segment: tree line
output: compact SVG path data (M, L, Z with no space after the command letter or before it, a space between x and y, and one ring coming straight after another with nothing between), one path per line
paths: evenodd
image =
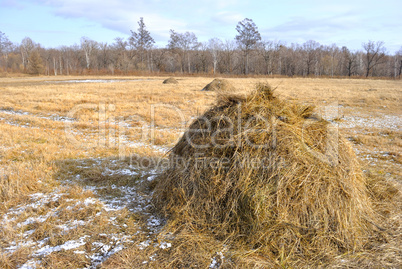
M288 45L279 41L262 40L261 36L256 25L252 20L247 18L239 22L236 27L237 34L233 40L222 40L214 37L207 42L199 42L196 35L191 32L180 33L170 29L170 38L165 48L157 47L142 18L139 19L137 31L131 31L130 37L126 39L117 37L112 44L98 42L87 37L82 37L79 44L54 48L44 48L29 37L25 37L19 44L11 42L5 33L0 32L0 69L4 72L23 72L31 74L55 75L98 74L109 74L113 75L128 74L135 72L160 73L254 75L308 76L351 77L379 77L400 78L402 70L402 47L393 55L388 53L383 41L370 41L363 43L361 50L353 51L344 46L340 48L335 44L327 46L311 40L301 44L292 43Z

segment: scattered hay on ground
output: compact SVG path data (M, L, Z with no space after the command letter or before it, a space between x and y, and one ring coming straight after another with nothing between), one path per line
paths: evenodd
M202 90L203 91L214 91L229 92L233 92L235 89L235 87L228 81L224 79L214 79L214 80L205 86Z
M314 114L314 107L286 102L276 97L269 85L259 84L256 91L245 97L221 95L218 104L194 121L170 154L171 165L158 179L153 198L156 208L170 220L164 230L176 236L166 264L184 266L189 258L194 266L206 267L213 258L221 266L303 267L328 265L337 257L351 253L364 253L387 241L390 232L386 228L387 203L396 192L393 187L374 188L378 183L369 182L363 174L351 146L329 122ZM188 247L188 233L198 252ZM386 260L390 265L395 264L400 257ZM211 246L212 241L223 243Z
M178 82L175 78L171 77L163 81L163 84L178 84Z

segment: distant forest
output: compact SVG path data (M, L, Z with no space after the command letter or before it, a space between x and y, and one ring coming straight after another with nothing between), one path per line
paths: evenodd
M362 44L361 50L352 51L346 47L339 47L334 44L329 46L322 45L315 41L311 40L301 44L285 44L279 41L275 42L262 40L258 28L252 20L247 18L237 24L236 29L238 33L233 40L222 40L214 37L207 42L199 42L195 34L190 32L180 33L170 29L170 39L165 47L156 47L152 35L147 29L142 17L136 31L132 31L128 39L116 38L112 44L98 42L82 36L79 45L67 46L61 46L57 48L44 48L27 36L19 44L11 42L5 33L0 32L0 72L7 73L21 73L49 75L105 74L114 75L146 74L159 73L241 75L291 76L362 77L384 77L400 79L402 68L402 47L393 55L389 55L383 41L368 41Z

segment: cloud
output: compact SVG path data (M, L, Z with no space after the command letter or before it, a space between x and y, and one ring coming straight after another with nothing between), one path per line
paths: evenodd
M283 23L270 28L265 28L261 30L263 36L273 36L278 39L295 42L303 42L311 39L316 41L325 40L333 42L340 39L340 37L346 38L356 32L361 31L368 31L369 23L365 22L364 18L350 12L348 13L316 18L308 18L299 16L297 17L292 17Z
M12 0L4 0L0 2L0 6L6 8L12 8L23 9L25 6L22 4Z
M37 0L41 5L52 6L54 15L68 19L82 18L89 21L97 23L105 28L119 32L123 34L129 35L131 30L137 31L139 18L143 17L146 25L148 29L156 38L161 37L166 37L169 33L169 29L175 29L179 31L185 30L187 24L179 19L172 18L171 13L161 11L161 9L168 8L165 10L174 9L172 7L167 8L166 3L158 0L128 2L119 0L115 1L98 1L92 0L86 1L68 0L47 0L49 1Z
M21 5L32 6L36 9L63 19L59 21L60 30L67 30L76 35L89 35L97 31L97 38L108 35L108 41L113 35L125 37L130 36L130 30L137 30L140 17L144 18L145 24L158 45L166 42L169 37L169 30L173 29L178 32L194 32L201 42L216 37L223 39L233 39L236 34L235 25L246 17L255 21L263 38L302 43L308 40L312 39L324 44L336 43L340 40L359 40L364 41L368 39L390 41L397 44L401 37L394 33L401 32L402 25L394 22L399 21L398 1L384 0L384 9L374 8L372 3L367 3L363 0L352 1L348 0L341 0L335 3L319 3L315 0L279 2L271 3L254 0L247 1L231 0L202 0L194 1L172 0L138 0L134 1L120 0L33 0L29 2L24 0ZM18 1L3 0L0 5L11 5Z
M219 12L213 15L212 18L215 22L222 23L228 25L235 25L240 21L244 19L243 15L239 14L241 13L226 11L221 11L223 12Z
M229 10L234 8L238 0L200 0L196 2L191 1L171 0L141 0L131 1L117 0L113 1L101 0L35 0L42 6L50 7L54 15L67 19L75 19L80 18L86 20L91 23L96 23L104 28L119 32L125 35L130 35L130 30L136 31L138 27L137 23L142 16L147 27L156 42L161 41L166 42L170 35L169 30L173 29L178 32L193 32L198 36L200 40L206 40L215 36L214 34L224 34L218 37L227 38L230 31L224 31L223 28L229 26L234 29L237 22L245 18L240 13Z

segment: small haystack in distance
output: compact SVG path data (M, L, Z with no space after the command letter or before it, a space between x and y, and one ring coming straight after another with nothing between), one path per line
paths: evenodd
M203 91L216 91L229 92L233 92L235 89L235 87L228 81L224 79L214 79L214 80L205 86L202 90Z
M171 166L159 176L153 197L156 208L170 220L170 231L174 231L179 239L179 230L187 230L185 238L200 238L200 243L193 243L199 249L214 249L209 245L201 246L208 236L223 243L229 249L230 261L247 266L295 266L324 264L337 255L362 249L382 237L381 216L375 209L375 197L389 197L388 192L374 197L366 179L363 175L351 145L325 120L314 114L313 106L290 103L277 98L267 84L259 84L255 92L246 97L222 96L217 105L195 120L170 153ZM189 239L182 238L182 246L175 253L180 253L189 243ZM195 234L188 236L188 230ZM198 259L195 253L192 259Z
M163 81L163 84L178 84L178 82L175 78L171 77Z

